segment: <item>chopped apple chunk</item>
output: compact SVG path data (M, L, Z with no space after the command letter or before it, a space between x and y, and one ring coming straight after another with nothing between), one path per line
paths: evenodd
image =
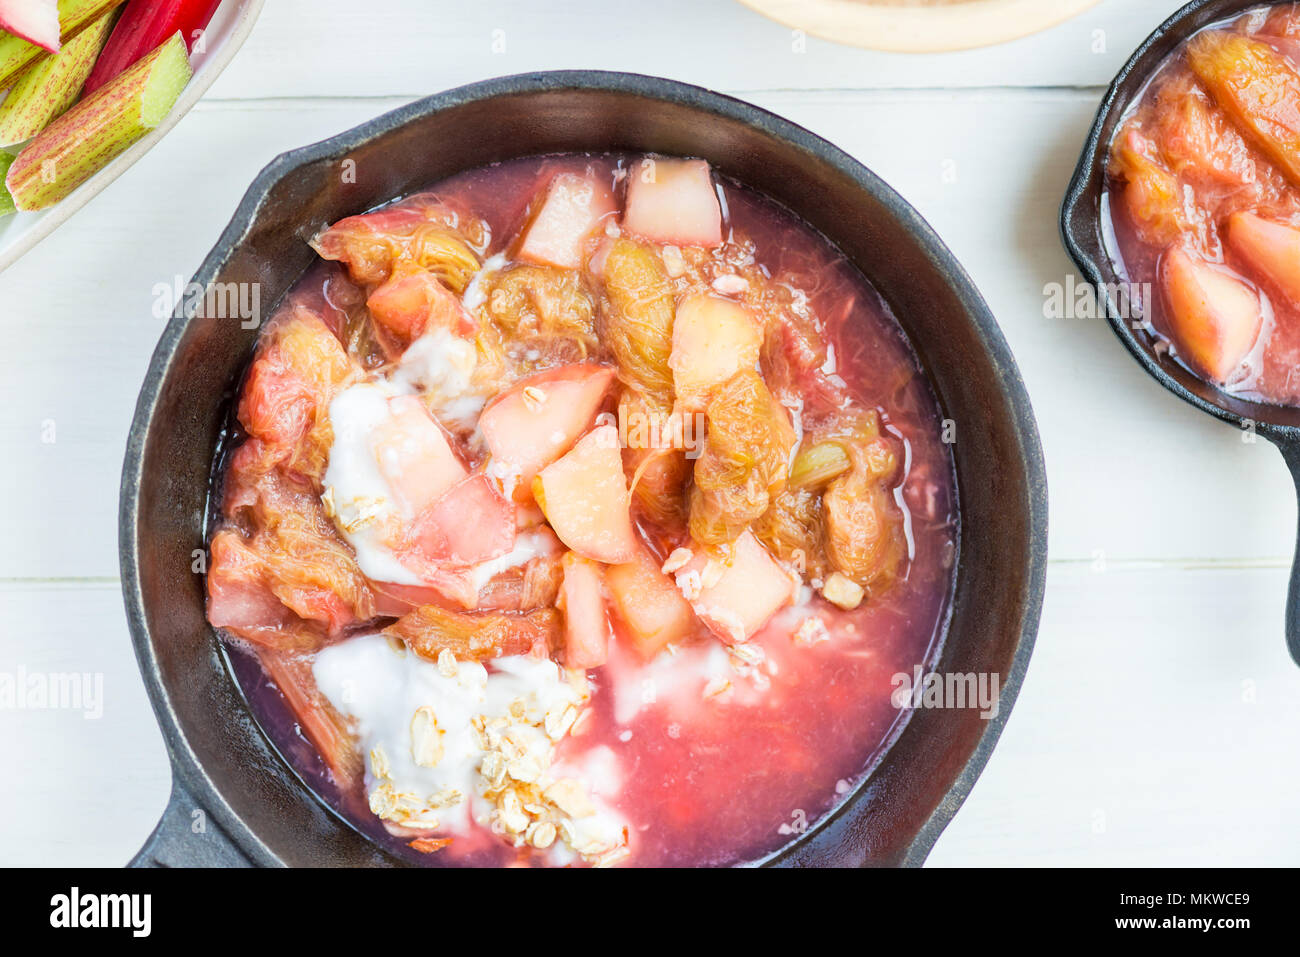
M480 473L470 476L452 488L419 514L413 526L414 553L417 557L435 565L461 567L477 564L505 554L513 548L516 535L514 506L503 497L492 480Z
M532 481L537 473L569 451L577 440L592 424L615 377L613 368L589 363L579 363L549 370L523 380L493 401L482 413L479 425L497 468L517 481L514 494L517 501L527 502L531 496Z
M677 582L698 616L712 632L726 644L736 644L749 640L781 609L794 601L797 584L791 576L771 555L751 532L747 531L734 542L728 562L699 553L677 575Z
M1233 251L1282 291L1293 303L1300 304L1300 230L1290 225L1268 221L1250 212L1240 212L1230 217L1228 224L1228 243Z
M681 644L698 629L698 621L694 612L669 576L662 571L658 562L643 548L638 548L632 560L606 569L605 581L615 613L624 627L621 632L644 658L651 658L670 644Z
M458 458L447 437L416 396L399 396L389 400L390 418L376 429L373 445L379 471L408 515L417 514L436 501L466 476L467 470Z
M611 189L596 176L561 172L550 181L545 194L525 228L516 248L517 258L534 263L568 269L579 269L583 266L586 242L600 231L605 219L617 212L617 205Z
M555 533L565 545L582 556L609 564L630 561L638 546L630 515L630 498L623 469L617 429L611 425L602 425L588 433L565 455L541 471L533 483L534 495Z
M1161 268L1162 287L1168 306L1170 334L1182 357L1198 371L1220 385L1227 382L1254 346L1262 325L1263 315L1259 296L1246 283L1185 249L1177 248L1166 253Z
M677 245L712 247L721 244L723 238L721 212L710 168L705 160L670 159L651 155L637 164L629 172L624 225L631 233L650 241Z
M562 559L563 579L559 596L559 604L565 616L565 637L564 660L566 667L577 669L597 668L605 664L608 654L610 627L604 603L602 565L569 551Z
M710 295L688 295L677 307L673 329L672 348L669 363L673 371L675 387L679 399L690 409L703 409L712 390L743 369L755 368L763 342L763 330L748 309L736 302Z

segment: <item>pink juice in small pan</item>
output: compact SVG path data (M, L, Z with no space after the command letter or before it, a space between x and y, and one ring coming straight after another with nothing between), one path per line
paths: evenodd
M895 705L896 676L932 662L943 639L959 534L953 466L936 401L888 305L826 239L775 203L694 161L616 154L531 157L464 173L379 211L338 224L314 242L325 258L304 276L263 332L220 463L208 616L229 641L232 665L263 728L307 783L361 830L397 856L424 865L728 866L760 860L800 837L853 792L902 728L908 711ZM659 413L693 444L646 445L636 437L637 414Z

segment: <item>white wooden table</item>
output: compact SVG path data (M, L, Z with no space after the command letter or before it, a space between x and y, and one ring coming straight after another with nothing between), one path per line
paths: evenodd
M485 0L472 4L394 0L359 7L339 0L275 0L226 76L163 143L0 281L0 671L102 673L104 716L94 721L68 710L0 710L0 864L117 865L134 853L164 807L170 779L164 749L133 660L119 594L116 529L119 468L136 392L162 323L152 315L155 285L191 275L257 171L277 153L330 135L419 96L471 80L540 69L595 67L661 74L740 95L821 133L869 164L927 216L980 285L1019 359L1042 429L1051 488L1051 562L1043 627L1020 701L984 776L931 855L931 864L1300 864L1300 675L1283 650L1282 619L1296 517L1294 493L1279 455L1177 402L1146 377L1099 320L1043 318L1043 288L1073 272L1057 238L1056 210L1103 87L1138 42L1177 5L1173 0L1107 0L1068 25L1000 48L932 57L884 55L805 40L727 0L664 0L653 9L617 0Z

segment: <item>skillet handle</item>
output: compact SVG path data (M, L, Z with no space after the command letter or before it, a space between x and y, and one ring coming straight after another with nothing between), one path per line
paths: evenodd
M168 804L158 824L141 849L127 865L132 868L211 867L251 867L252 863L219 827L173 772L173 784Z
M1286 608L1286 637L1289 651L1294 661L1300 666L1300 534L1298 534L1297 549L1292 568ZM1298 498L1300 498L1300 438L1290 435L1269 437L1281 452L1296 485Z

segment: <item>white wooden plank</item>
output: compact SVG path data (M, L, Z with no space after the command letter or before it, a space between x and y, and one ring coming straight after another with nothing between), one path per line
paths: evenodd
M474 80L537 70L595 68L661 75L724 90L1006 86L1093 86L1107 84L1133 49L1179 5L1168 0L1106 0L1073 20L1037 35L992 48L932 56L878 53L803 37L731 0L666 0L649 7L595 0L561 0L545 3L492 0L468 3L391 0L358 11L355 6L299 0L279 0L268 4L258 28L234 65L211 92L217 97L424 95Z
M1052 567L1043 627L1019 703L985 773L932 854L931 865L1018 865L1297 864L1300 845L1293 823L1300 810L1300 772L1288 757L1300 749L1300 673L1286 656L1280 628L1286 574L1279 570L1112 569L1104 573L1061 565ZM11 822L0 845L0 865L118 865L138 849L165 803L169 778L164 750L135 665L116 585L0 586L0 606L7 628L0 650L0 672L103 674L104 717L87 721L78 710L0 710L0 764L15 770L0 793L0 819Z
M1280 570L1200 571L1175 568L1101 573L1058 566L1051 568L1043 626L1022 693L1000 743L974 791L933 850L930 865L1293 866L1300 862L1300 836L1295 827L1300 801L1295 755L1300 744L1300 672L1286 654L1281 629L1286 575Z
M283 108L242 113L228 107L200 105L161 145L87 206L76 219L0 277L0 317L7 346L0 367L0 447L13 465L0 474L0 500L22 503L0 517L0 538L25 547L6 549L0 560L0 578L117 577L116 516L121 457L140 382L163 322L154 316L155 286L189 278L223 228L254 175L276 153L338 131L373 115L374 105L365 101L315 109Z
M37 708L35 697L0 705L0 763L8 770L0 794L0 817L5 823L0 848L0 866L121 866L137 851L160 817L170 790L170 774L165 749L134 658L116 581L100 585L0 586L0 613L5 623L0 649L0 682L24 679L39 684L56 675L89 675L81 687L93 693L96 680L102 689L101 709L81 707Z
M1280 459L1267 443L1245 444L1234 430L1185 407L1148 380L1100 320L1043 318L1043 287L1072 273L1056 235L1056 207L1093 109L1093 93L1037 91L1016 93L763 94L754 99L826 135L871 165L928 216L978 282L1002 324L1027 380L1044 436L1052 497L1052 556L1071 561L1202 560L1287 562L1292 548L1296 499ZM89 206L66 231L0 276L0 310L8 346L0 359L0 454L18 466L0 473L0 497L19 506L0 512L0 535L23 546L0 553L0 577L116 576L116 496L121 452L138 385L162 323L151 315L154 285L191 274L259 167L275 153L341 130L378 112L374 102L203 104L155 151Z

